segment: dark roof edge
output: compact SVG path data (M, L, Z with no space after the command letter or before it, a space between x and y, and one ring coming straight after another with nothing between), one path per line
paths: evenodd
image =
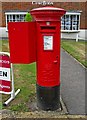
M4 12L29 12L31 10L4 10Z

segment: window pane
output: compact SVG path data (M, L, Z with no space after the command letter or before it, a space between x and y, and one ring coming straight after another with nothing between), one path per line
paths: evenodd
M17 20L17 15L15 15L15 23Z
M70 25L66 25L68 26L65 26L65 30L70 30Z
M76 20L77 16L76 15L72 15L72 21L77 21L77 18Z
M13 15L13 22L15 22L15 15Z
M65 15L65 20L66 22L69 21L69 15Z
M73 30L77 30L77 26L73 26L73 28L72 26Z
M65 18L65 24L68 25L70 24L69 17L69 15L66 15Z
M64 16L60 19L63 21L64 21Z
M65 21L65 25L71 25L71 21L67 21L66 23Z
M10 15L10 20L12 20L12 15Z
M65 30L65 14L62 18L61 25L62 23L62 25L61 29L64 30Z
M7 15L7 24L9 21L9 15Z
M19 20L19 15L14 15L15 17L15 22L19 21L20 19Z
M24 21L24 15L20 15L20 21Z
M61 26L61 29L64 30L64 26Z
M73 26L74 25L77 25L77 21L72 21Z
M64 21L61 21L61 24L64 25Z

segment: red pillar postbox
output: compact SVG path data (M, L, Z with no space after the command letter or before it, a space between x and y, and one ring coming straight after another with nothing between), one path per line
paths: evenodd
M41 8L38 8L31 10L31 14L34 18L36 22L37 32L37 48L36 46L37 51L36 55L37 67L37 103L38 107L44 110L55 110L59 108L60 106L60 30L61 20L61 16L64 15L65 11L66 10L58 8L52 7L45 7Z
M55 110L59 108L60 106L60 30L61 20L61 16L64 15L65 11L66 10L58 8L52 7L45 7L41 8L38 8L31 10L31 15L34 17L35 21L33 22L12 22L8 24L9 36L10 54L12 64L13 63L24 63L26 64L31 63L36 61L37 65L37 103L38 107L44 110Z

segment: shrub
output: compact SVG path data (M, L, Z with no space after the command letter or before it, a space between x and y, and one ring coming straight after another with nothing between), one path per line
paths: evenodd
M29 22L32 21L32 17L30 13L27 13L25 17L25 21Z

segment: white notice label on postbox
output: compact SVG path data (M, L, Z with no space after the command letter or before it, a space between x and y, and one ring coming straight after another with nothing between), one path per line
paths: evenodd
M44 50L53 50L53 36L44 36Z

